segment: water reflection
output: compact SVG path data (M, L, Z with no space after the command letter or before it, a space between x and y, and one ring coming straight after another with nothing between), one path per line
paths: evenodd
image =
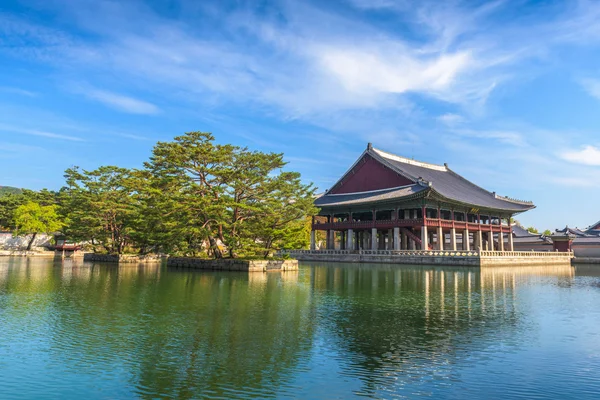
M295 368L311 346L313 324L311 300L308 288L298 284L298 273L266 274L203 273L167 271L159 265L133 266L86 265L74 262L63 266L48 267L47 262L18 262L0 268L1 292L7 294L0 318L0 334L24 346L37 341L35 352L46 357L45 363L61 367L44 378L46 395L64 395L64 381L77 376L74 388L86 381L80 378L94 376L113 383L102 390L107 396L142 395L176 398L219 397L233 397L242 387L247 396L267 397L274 395L292 374L289 370ZM10 370L0 375L0 385L22 395L27 393L17 389L17 376L37 361L30 359L18 360L13 353L0 348L0 356L13 357ZM44 298L45 307L28 300ZM30 395L42 395L32 385ZM25 332L22 325L36 320Z
M594 398L600 389L600 379L590 372L600 369L600 342L597 329L600 324L600 279L597 267L538 267L471 269L342 264L305 264L300 271L262 273L208 272L170 269L157 265L114 266L66 260L0 259L0 384L3 398L40 397L81 398L82 393L88 397L231 398L346 398L354 396L381 398L427 396L438 398L566 398Z
M474 357L485 357L502 340L505 351L517 351L520 345L519 341L505 341L506 338L522 335L529 327L518 304L516 289L517 285L549 279L566 283L574 277L571 267L551 268L526 267L479 270L464 268L388 267L377 265L313 265L313 287L325 297L319 306L328 309L327 323L344 358L343 374L361 379L364 384L354 393L377 397L390 397L398 393L398 389L410 387L411 393L432 394L450 382L462 380L455 367L466 362L479 362Z

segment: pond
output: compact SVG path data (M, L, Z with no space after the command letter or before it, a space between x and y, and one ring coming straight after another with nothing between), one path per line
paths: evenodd
M411 398L427 396L438 399L537 398L574 399L599 398L600 386L600 267L518 267L481 270L455 268L303 263L297 272L244 273L179 270L156 265L118 267L72 260L61 261L0 257L0 398L9 398L182 398Z

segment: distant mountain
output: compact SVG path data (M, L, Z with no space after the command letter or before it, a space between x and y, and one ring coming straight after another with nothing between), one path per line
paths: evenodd
M0 186L0 196L11 193L16 194L22 193L22 189L14 187L6 186Z

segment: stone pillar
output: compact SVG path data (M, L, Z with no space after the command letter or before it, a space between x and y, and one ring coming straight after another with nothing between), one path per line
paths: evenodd
M316 248L315 235L315 231L313 230L311 230L310 239L310 250L315 250Z
M422 228L422 239L421 237L422 243L421 250L428 250L429 246L429 240L427 227L425 224Z
M468 228L463 231L463 250L470 251L470 235L469 230Z
M451 249L451 250L456 251L457 251L457 246L456 233L456 229L453 227L451 230L450 234L450 238L451 244L450 243Z
M330 233L331 239L330 237L331 249L334 250L335 250L335 234L336 234L335 230L331 230Z
M492 251L496 250L495 249L494 242L494 236L493 232L489 232L488 235L489 250Z
M332 249L331 238L331 230L327 230L326 233L326 249L328 250Z
M514 251L514 247L513 238L512 229L508 234L508 243L509 251Z
M409 249L409 245L408 240L407 242L408 237L405 231L403 230L401 234L400 250L407 250Z
M347 241L346 236L346 232L344 231L340 231L340 250L345 250L346 248L346 243Z
M443 251L444 249L445 235L441 226L440 225L437 229L438 245L438 250Z
M405 242L405 235L403 231L402 235L402 242L400 239L400 228L398 227L394 227L393 232L393 240L394 250L402 250L404 246Z
M476 245L475 246L475 250L484 250L483 247L483 238L482 231L480 230L478 230L476 235L477 241Z
M499 250L500 251L504 251L504 236L503 232L501 232L498 234Z
M348 229L347 234L346 233L347 240L346 249L349 250L354 250L353 243L353 237L354 237L352 229Z
M372 228L371 231L371 250L377 250L377 230L376 228Z

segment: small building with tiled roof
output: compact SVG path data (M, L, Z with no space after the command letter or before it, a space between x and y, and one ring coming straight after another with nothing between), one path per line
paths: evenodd
M518 224L512 226L513 245L515 251L553 251L553 243L551 238L539 233L532 233Z
M458 244L464 249L513 250L511 217L536 207L531 203L497 195L471 182L449 168L447 164L438 165L412 160L374 148L369 144L366 149L349 169L328 191L314 201L320 212L313 222L312 248L315 248L314 231L327 231L327 249L394 249L398 250L419 249L457 250Z

